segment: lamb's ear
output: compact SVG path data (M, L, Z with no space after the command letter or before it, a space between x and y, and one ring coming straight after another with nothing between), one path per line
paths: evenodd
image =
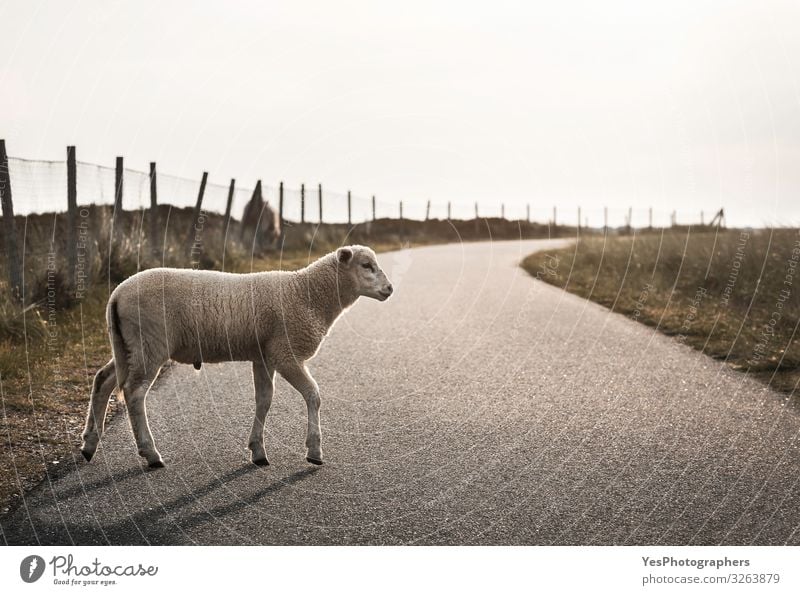
M342 247L337 250L337 259L340 263L344 264L348 264L352 260L353 256L353 252L350 248L346 247Z

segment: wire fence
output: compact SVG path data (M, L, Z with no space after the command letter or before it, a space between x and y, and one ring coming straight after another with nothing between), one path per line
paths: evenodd
M352 193L327 191L320 185L302 185L293 188L283 185L283 219L291 222L360 223L376 218L396 218L400 216L399 205ZM26 215L67 211L67 162L36 160L8 157L8 175L12 185L15 215ZM116 196L116 168L86 162L76 161L76 192L78 205L114 205ZM168 204L174 207L194 207L197 202L201 179L192 179L156 172L157 204ZM131 211L151 208L151 173L126 168L122 168L121 209ZM230 186L209 182L205 187L202 202L202 211L221 214L226 212ZM253 194L255 186L237 184L234 188L230 209L231 216L238 219ZM264 199L277 209L280 204L280 185L261 184L261 192ZM424 210L406 206L406 218L424 218ZM443 218L445 214L443 209L439 209Z
M283 205L282 217L285 221L315 223L361 223L377 218L407 219L411 220L497 218L572 227L601 228L606 227L657 228L688 224L709 224L716 213L666 211L648 208L559 207L510 201L506 203L495 197L480 203L449 202L420 199L387 202L373 196L330 190L319 184L283 185L283 202L280 197L281 185L261 184L262 197L276 209ZM67 162L36 160L8 157L8 175L13 192L15 214L22 215L67 211ZM76 165L77 205L111 205L115 203L117 169L113 167L78 161ZM193 179L156 172L158 203L179 207L195 207L197 202L201 178ZM151 208L151 177L149 173L123 167L121 191L121 209L131 211ZM226 212L230 185L208 182L201 203L204 212L221 214ZM234 219L240 218L247 203L253 195L254 187L236 182L229 212Z
M68 147L65 161L46 161L8 157L4 140L0 139L0 200L2 204L2 230L11 292L16 295L22 286L21 257L25 246L20 247L14 217L48 213L67 213L62 221L69 286L78 287L84 247L91 244L79 235L85 230L78 221L90 212L88 205L113 205L110 216L109 259L114 245L119 254L121 244L114 242L125 235L118 230L127 213L141 212L140 221L148 221L147 242L153 255L163 257L179 250L176 246L187 248L191 257L203 254L203 245L209 242L209 233L203 233L206 213L225 214L217 233L224 245L217 252L224 254L232 220L242 220L236 226L240 244L246 240L252 248L287 244L286 228L297 230L292 236L302 237L304 227L291 224L346 224L352 226L373 221L382 221L405 234L406 220L434 221L417 225L420 237L427 240L435 234L440 221L447 220L450 225L474 226L477 235L483 227L481 220L490 220L497 230L505 228L520 237L544 237L591 229L608 231L615 228L625 234L635 228L661 228L685 224L725 225L722 208L712 217L701 212L690 215L648 209L589 208L540 205L493 198L484 202L403 200L392 203L350 192L330 191L321 184L265 185L259 179L252 188L232 180L228 184L208 183L208 172L194 179L160 173L153 162L148 173L125 167L123 158L118 156L114 167L77 161L75 147ZM191 220L184 215L169 244L161 222L159 205L190 209ZM262 224L264 201L272 206L274 224ZM373 224L363 226L368 236ZM348 235L357 229L350 226ZM255 222L253 213L260 213Z

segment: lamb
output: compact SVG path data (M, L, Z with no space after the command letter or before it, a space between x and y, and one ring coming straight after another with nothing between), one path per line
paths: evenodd
M150 467L165 466L148 426L145 402L149 387L166 361L194 364L234 361L251 361L255 393L255 416L248 444L253 464L269 465L263 441L264 421L271 404L276 370L304 397L307 407L306 461L320 466L323 462L319 416L320 390L306 367L337 319L362 295L385 302L394 291L390 281L378 265L375 253L368 247L355 245L342 247L296 272L279 271L239 274L183 269L159 268L141 271L120 284L109 297L106 315L114 357L95 376L80 450L88 462L95 455L103 430L109 395L116 386L122 389L139 455L145 458Z

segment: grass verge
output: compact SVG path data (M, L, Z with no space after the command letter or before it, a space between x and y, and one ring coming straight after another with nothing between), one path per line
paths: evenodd
M800 229L696 231L685 229L620 236L582 238L570 247L555 251L529 255L522 263L523 268L538 278L650 326L738 369L752 374L780 391L794 392L800 381L800 266Z

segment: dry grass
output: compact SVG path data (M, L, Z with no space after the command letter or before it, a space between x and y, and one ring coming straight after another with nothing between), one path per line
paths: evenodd
M779 390L792 392L800 379L800 336L797 332L800 319L800 229L774 230L670 231L625 237L585 238L573 246L556 252L560 265L548 275L539 275L546 281L651 326L739 369L754 374ZM547 254L533 254L524 260L522 266L534 276L546 262Z

